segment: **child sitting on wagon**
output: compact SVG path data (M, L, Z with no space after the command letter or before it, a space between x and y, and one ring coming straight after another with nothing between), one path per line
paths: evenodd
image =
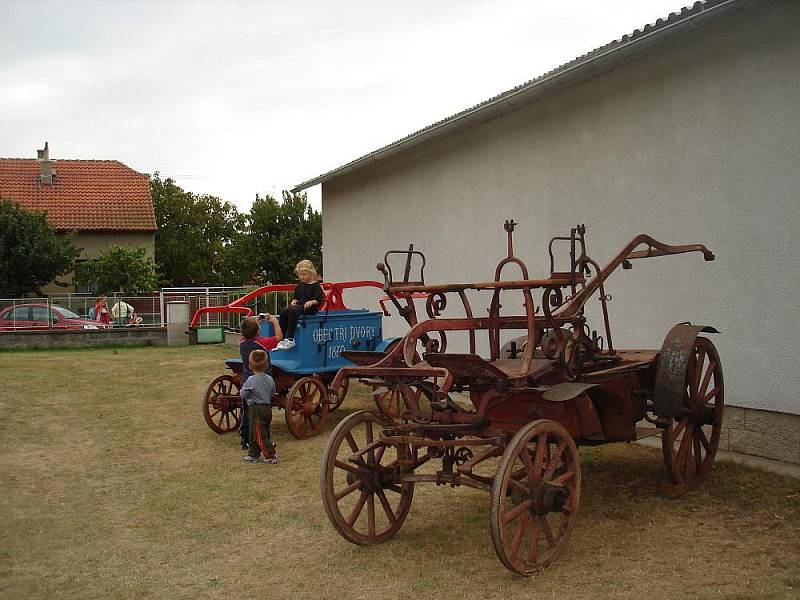
M325 294L319 281L315 267L310 260L302 260L295 266L295 272L300 282L296 287L289 307L280 312L280 324L286 338L277 345L277 350L288 350L295 346L294 336L298 317L305 314L315 314L325 300Z
M248 453L243 460L250 463L262 462L273 465L279 461L274 445L271 441L269 432L272 414L271 400L276 388L273 378L266 372L269 366L269 360L267 352L263 350L254 350L249 354L248 365L252 374L243 385L240 392L243 408L246 408L249 424L249 446Z
M266 314L265 318L273 325L275 335L268 337L260 336L260 317L248 317L243 320L240 327L242 338L239 345L242 362L242 370L241 381L244 386L252 373L249 364L249 359L252 352L259 350L266 352L276 348L283 337L281 325L274 315ZM242 413L239 431L242 449L248 449L250 438L248 412L247 407L243 402Z

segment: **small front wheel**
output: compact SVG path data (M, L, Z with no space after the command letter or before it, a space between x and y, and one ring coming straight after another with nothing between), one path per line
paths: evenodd
M520 429L505 449L492 484L490 523L492 539L499 558L508 569L521 575L530 575L553 562L563 553L575 522L580 496L581 471L578 450L570 434L557 422L537 419Z
M409 448L382 444L378 441L379 433L389 422L374 412L361 411L349 415L338 424L328 440L323 455L320 481L323 504L330 521L339 534L350 542L361 545L380 543L393 537L402 525L409 511L413 496L414 484L398 482L397 478L403 471L402 462L410 452Z
M373 397L380 414L394 422L399 422L407 418L414 418L424 414L428 419L432 410L430 403L434 398L435 390L432 384L424 381L410 384L397 384L390 386L383 386L379 384L373 384Z
M234 377L230 375L221 375L213 380L210 384L203 399L202 406L202 413L205 420L210 429L219 434L227 433L238 429L241 419L242 411L241 407L240 386Z
M378 384L373 384L373 398L377 408L381 415L395 422L399 422L406 413L407 409L402 391L399 386L390 386Z
M349 386L349 379L344 379L341 385L337 391L337 393L332 399L330 392L328 395L328 412L332 412L338 409L342 404L346 396Z

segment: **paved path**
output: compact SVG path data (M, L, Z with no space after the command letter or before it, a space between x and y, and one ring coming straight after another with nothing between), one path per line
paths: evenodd
M721 460L728 461L800 479L800 465L754 456L737 453L723 450L718 450L717 455L717 460ZM660 435L642 439L636 442L643 445L660 449L661 445Z

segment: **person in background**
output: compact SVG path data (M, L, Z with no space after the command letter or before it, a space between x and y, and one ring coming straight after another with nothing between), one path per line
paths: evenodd
M269 360L267 352L263 350L254 350L249 354L248 365L252 373L240 390L243 408L247 409L249 425L249 444L248 453L243 460L249 463L263 462L269 464L274 464L278 462L278 458L274 443L270 440L270 425L272 416L271 401L276 389L275 383L272 377L266 373L269 366Z
M300 282L296 287L289 307L283 310L280 315L280 323L285 336L284 340L278 344L277 350L289 350L295 346L294 335L298 317L305 314L315 314L325 300L325 294L319 281L315 267L310 260L302 260L295 266L295 272Z
M110 312L107 305L106 296L102 295L98 297L94 307L95 313L95 320L106 325L110 325Z
M239 346L242 363L242 385L246 384L252 373L249 367L249 358L252 352L259 350L266 352L275 348L283 338L282 329L278 320L273 315L265 314L263 318L267 320L273 325L275 335L268 337L259 336L262 317L247 317L241 322L240 329L242 336ZM247 407L243 403L242 410L242 416L239 431L242 450L249 447L249 424Z
M134 307L120 299L111 309L111 314L114 320L117 325L126 325L130 324L130 315L134 314Z

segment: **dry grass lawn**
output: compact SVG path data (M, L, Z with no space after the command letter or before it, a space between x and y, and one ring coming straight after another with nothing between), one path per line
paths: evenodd
M408 520L394 539L380 546L355 547L336 535L320 503L319 468L323 444L338 419L370 404L366 394L351 396L330 420L322 437L300 442L289 437L280 411L274 411L273 431L282 459L278 466L244 464L235 436L216 436L200 416L200 399L209 380L222 371L222 358L233 355L231 348L201 346L184 349L135 349L0 353L0 597L5 598L498 598L800 598L800 481L719 462L708 482L680 499L666 499L657 490L666 477L658 451L629 444L583 450L584 484L578 521L563 559L531 579L520 578L505 570L494 553L489 532L489 495L473 490L418 486Z

